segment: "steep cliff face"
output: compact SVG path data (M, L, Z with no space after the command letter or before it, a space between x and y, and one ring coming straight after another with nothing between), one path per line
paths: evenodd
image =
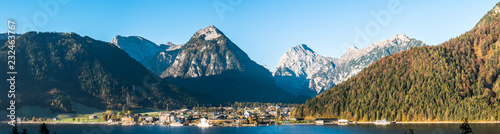
M173 63L167 70L163 72L161 76L167 80L189 89L202 92L222 98L228 101L282 101L293 96L275 85L272 75L266 68L258 64L249 58L247 54L226 37L223 33L213 26L209 26L196 32L190 40L182 47Z
M336 85L354 76L358 73L363 69L368 66L372 63L381 58L401 51L406 50L412 47L421 46L426 45L422 41L410 38L403 34L400 34L389 39L374 43L367 47L362 49L358 49L354 46L349 48L347 52L339 59L340 63L335 66L328 65L319 70L313 77L313 78L310 82L310 87L319 93Z
M335 66L334 62L336 59L331 58L322 56L316 53L306 45L302 44L292 48L283 55L280 59L277 67L273 74L273 75L278 86L291 93L298 95L306 95L311 96L316 94L317 92L309 88L309 82L313 75L319 71L323 66Z
M374 43L363 49L359 49L354 46L349 47L346 53L339 58L333 58L321 56L305 45L300 45L292 48L281 57L278 66L273 74L274 77L278 86L291 93L298 95L314 96L348 79L349 78L354 76L363 69L382 57L408 49L412 47L426 45L421 41L411 38L410 38L403 34L399 34L389 39Z
M196 32L189 42L182 47L174 62L162 75L162 77L187 78L194 78L198 77L218 75L226 71L231 71L229 70L237 71L251 75L261 76L265 79L269 79L270 75L265 68L257 64L248 57L247 54L232 42L217 29L213 26L209 26Z
M147 68L156 74L159 75L169 67L174 61L176 56L182 45L175 45L169 42L165 44L158 45L144 38L137 36L129 36L127 37L118 35L114 37L111 43L119 47L133 58L138 61Z

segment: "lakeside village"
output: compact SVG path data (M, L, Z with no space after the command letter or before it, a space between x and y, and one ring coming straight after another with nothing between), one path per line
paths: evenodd
M194 107L191 109L184 108L179 110L135 113L133 111L119 112L108 110L106 112L90 114L74 114L73 116L67 115L60 115L55 118L46 118L34 117L30 118L24 117L17 118L17 123L51 123L56 124L60 123L81 124L97 124L120 125L157 125L180 126L197 126L201 127L220 126L250 126L273 125L300 124L316 124L320 125L325 124L334 124L345 125L355 123L348 120L331 118L327 119L309 119L305 120L300 118L296 118L292 116L292 111L296 109L295 105L281 105L274 105L247 107L238 107L234 106L220 107ZM383 125L392 123L382 120L374 123Z
M56 124L60 123L83 124L98 124L121 125L158 125L181 126L198 126L202 127L219 126L247 126L270 125L297 122L296 118L291 117L291 111L295 110L295 105L291 106L290 105L286 106L273 105L265 107L259 106L248 108L250 107L234 107L230 106L224 107L194 107L190 109L185 108L176 110L169 111L149 112L135 113L129 110L125 112L121 111L117 112L113 110L107 110L106 112L90 114L75 114L75 116L65 115L60 115L55 118L25 117L20 117L16 119L17 123L52 123ZM305 121L297 121L301 123Z

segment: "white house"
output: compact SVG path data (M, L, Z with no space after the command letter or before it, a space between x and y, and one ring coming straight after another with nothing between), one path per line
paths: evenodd
M243 115L245 118L249 118L251 114L249 111L245 111Z

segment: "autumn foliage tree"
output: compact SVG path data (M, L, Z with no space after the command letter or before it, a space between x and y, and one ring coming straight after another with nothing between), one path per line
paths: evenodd
M471 120L490 121L500 120L500 71L500 44L498 40L500 36L500 13L492 10L485 15L475 28L457 37L436 46L415 47L377 60L354 77L336 86L309 100L305 104L298 106L294 115L300 117L322 117L345 118L362 121L372 121L382 119L402 121L457 121L467 117ZM499 8L498 3L495 9Z

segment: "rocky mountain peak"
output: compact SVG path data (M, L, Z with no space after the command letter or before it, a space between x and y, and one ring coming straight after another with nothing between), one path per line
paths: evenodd
M273 74L273 75L278 86L294 94L306 94L308 95L315 94L315 91L308 91L308 85L312 75L319 71L323 66L329 65L333 65L334 59L329 57L325 57L318 54L304 44L303 44L293 47L283 55L282 55L280 59L277 67Z
M212 40L217 38L221 36L222 36L222 34L215 26L211 25L207 27L196 32L194 36L191 38L199 38L200 36L204 36L204 40Z
M346 53L341 57L335 67L326 66L313 76L310 85L310 87L315 89L318 93L325 90L330 88L352 77L375 61L385 56L405 50L409 49L411 47L422 46L426 45L423 42L407 36L403 34L399 34L394 36L389 39L376 42L372 44L367 47L360 49L354 47L350 47Z
M382 40L378 42L375 42L364 48L360 49L354 46L349 47L347 51L341 56L340 61L341 63L345 63L354 59L357 59L367 54L375 49L386 49L390 47L402 47L406 48L410 43L411 42L415 40L416 39L410 38L404 34L398 34L386 40Z
M275 83L270 71L261 65L250 59L250 57L220 31L213 26L209 26L196 32L190 40L180 49L171 66L160 75L169 82L175 83L183 88L201 92L210 95L230 101L253 101L278 100L282 95L283 99L292 95L279 88Z
M181 45L176 45L170 42L168 42L165 44L158 45L142 37L138 36L122 36L118 35L113 38L111 43L118 47L124 51L130 56L154 73L159 75L170 66L177 55L178 50L183 46Z
M162 50L167 51L173 51L181 49L184 44L181 44L177 45L171 42L168 42L164 44L160 44L160 46L159 46Z
M494 6L492 10L491 10L483 16L479 22L477 23L475 27L480 27L486 25L487 25L492 22L498 18L498 15L496 14L500 13L500 2L498 3Z
M403 34L399 34L393 37L394 38L405 39L409 38L407 35Z
M351 51L359 49L355 46L350 46L347 51Z
M170 46L174 46L175 44L171 42L167 42L166 44L165 42L165 45Z
M372 49L374 47L385 47L389 45L402 45L406 44L403 42L409 42L410 40L410 38L404 34L399 34L394 36L389 39L385 40L380 40L382 41L372 43L369 47L365 48L366 49Z
M396 41L404 42L409 41L410 38L404 34L399 34L395 36L394 36L390 39L389 40L389 41L398 42Z
M213 76L218 75L229 70L240 72L250 72L245 70L258 68L262 72L269 73L269 78L272 78L270 72L250 59L247 54L231 41L220 31L212 25L198 31L192 37L185 45L183 45L171 68L170 66L167 71L162 74L162 77L185 78L192 78Z
M298 52L309 53L313 54L311 53L316 53L314 51L305 44L300 44L302 45L298 45L289 50L288 52Z
M119 47L120 48L125 46L123 45L129 46L136 45L140 45L141 47L156 48L159 46L157 45L151 41L148 40L142 37L138 36L126 36L116 35L113 39L111 43ZM138 47L140 46L135 46Z

